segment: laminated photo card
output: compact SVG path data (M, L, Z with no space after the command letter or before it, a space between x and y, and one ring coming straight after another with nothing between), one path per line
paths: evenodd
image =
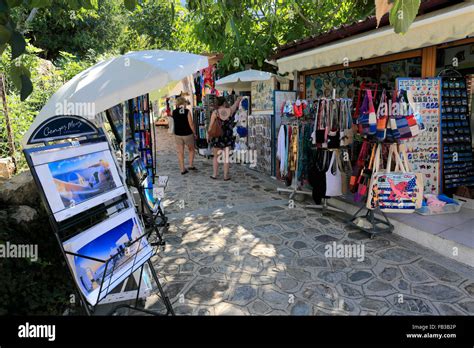
M90 304L94 305L108 294L113 289L147 261L153 254L153 250L145 237L140 238L144 234L134 209L128 209L123 212L104 221L66 241L63 246L66 253L68 262L73 272L76 283Z
M46 197L49 206L55 218L59 222L92 208L126 192L106 141L99 143L40 151L31 153L31 160Z

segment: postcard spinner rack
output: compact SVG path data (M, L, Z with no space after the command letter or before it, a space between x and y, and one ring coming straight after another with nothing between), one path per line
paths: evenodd
M154 231L144 233L130 244L130 247L137 246L136 251L126 256L126 260L134 260L129 267L120 271L124 273L120 282L112 281L117 264L117 259L125 256L119 253L106 260L98 259L70 252L64 249L63 243L67 240L104 220L127 209L135 207L130 201L128 190L121 195L63 221L58 222L49 207L47 199L39 178L35 170L31 170L32 175L39 190L40 197L45 204L48 213L49 221L59 245L60 249L70 273L77 293L80 299L80 304L88 316L94 315L98 307L110 294L111 289L133 276L136 271L140 272L137 290L134 305L123 304L114 306L108 314L113 314L120 308L126 308L154 315L174 315L174 311L171 303L163 289L153 265L150 259L157 253L160 237L152 235ZM68 255L92 260L98 262L103 263L105 267L96 303L92 306L77 284L74 273L67 259ZM142 279L145 266L147 264L160 296L166 309L165 313L157 313L138 306L141 291ZM37 151L43 151L45 146L49 149L55 149L107 141L105 136L101 130L96 128L96 135L86 136L84 140L71 142L51 144L47 142L43 143L44 147L36 147L23 150L25 157L30 168L34 167L31 154ZM138 256L143 249L139 247L144 237L148 240L151 251L140 259L148 259L134 270ZM104 282L108 276L109 282Z
M156 173L154 153L153 134L153 123L151 119L151 113L149 99L149 95L147 94L132 99L128 101L129 105L129 113L131 129L135 143L138 145L140 156L147 169L149 177L153 179L153 184Z

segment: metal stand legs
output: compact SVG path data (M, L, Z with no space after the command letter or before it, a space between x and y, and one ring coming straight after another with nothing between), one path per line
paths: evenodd
M138 307L138 304L140 296L140 291L143 273L145 264L141 267L140 272L139 282L138 284L137 295L135 299L135 303L133 306L126 304L117 306L112 309L107 315L113 315L118 309L122 308L126 308L137 311L152 315L159 316L175 315L172 305L169 299L166 295L162 287L152 263L149 259L147 263L149 267L150 271L157 286L160 298L162 299L166 308L166 313L160 313L143 308Z
M357 228L370 234L371 239L378 234L385 233L389 233L393 231L394 227L390 222L388 218L382 210L378 212L383 216L384 220L379 218L375 217L375 211L362 206L347 222L350 225ZM368 211L364 214L359 215L364 209ZM363 225L364 221L368 222L366 226Z

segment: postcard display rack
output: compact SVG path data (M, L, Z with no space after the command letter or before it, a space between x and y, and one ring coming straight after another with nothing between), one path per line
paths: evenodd
M156 315L173 315L174 311L170 302L163 290L155 270L150 260L158 251L157 235L151 230L145 231L141 220L138 216L109 145L102 131L86 120L74 115L75 122L81 122L95 132L86 134L82 131L55 138L35 140L35 136L42 128L59 125L62 117L66 120L62 122L67 125L71 116L58 116L39 126L27 144L43 146L30 147L23 150L40 195L48 213L50 222L81 300L81 304L88 315L92 315L100 304L132 300L136 300L134 305L116 305L109 314L115 313L118 308L126 308ZM138 307L139 299L151 293L153 279L167 312L159 313ZM134 279L138 290L120 292L120 284L124 290L127 282ZM83 139L74 141L58 143L53 142L63 139Z
M153 178L152 182L154 183L155 169L155 165L153 146L153 123L151 120L149 100L149 95L147 94L128 100L130 113L129 112L131 128L134 140L138 147L139 154L148 172L148 177Z
M146 227L151 229L155 232L158 239L157 244L163 247L165 246L165 242L162 237L169 227L168 219L165 215L162 205L162 200L164 196L168 180L168 176L159 176L155 188L152 182L153 179L149 177L149 172L143 163L140 157L137 157L128 163L128 169L131 185L136 188L140 197L141 206L140 212Z
M199 106L193 108L193 119L195 127L197 131L196 147L199 155L209 158L211 151L209 145L207 141L207 131L208 125L205 108Z
M272 175L272 137L273 139L272 130L272 115L249 115L248 118L249 140L249 151L255 151L255 159L259 158L254 167L250 166L251 168L269 175Z

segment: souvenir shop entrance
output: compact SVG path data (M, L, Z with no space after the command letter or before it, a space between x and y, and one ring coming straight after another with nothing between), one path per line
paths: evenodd
M326 196L338 196L330 203L352 214L362 207L385 211L396 233L451 256L453 247L463 251L452 258L471 264L474 249L473 222L471 196L474 183L474 172L472 156L472 59L474 39L463 39L446 43L439 41L435 45L379 57L352 61L310 70L292 71L296 78L300 102L293 100L289 102L287 122L279 132L279 144L287 145L278 149L279 177L290 183L296 178L298 188L309 189L317 204ZM313 50L315 55L306 52L280 56L278 61L285 72L289 68L328 60L331 47L323 45ZM455 16L461 24L473 10L471 5L461 4L431 16L431 25L438 21L439 27L452 26ZM353 223L364 230L373 228L373 223L353 218ZM331 45L338 46L341 53L353 48L351 40ZM394 178L394 171L411 178L404 184ZM398 190L417 187L425 194L423 198L417 194ZM371 45L363 55L373 57L378 48ZM302 103L303 113L296 126L298 103ZM391 108L384 108L385 104L401 105L396 115ZM364 36L364 40L377 35L380 29ZM326 188L319 184L326 179ZM409 203L402 196L410 197ZM337 156L326 155L327 151ZM317 183L316 188L309 181ZM393 143L399 144L395 149Z

